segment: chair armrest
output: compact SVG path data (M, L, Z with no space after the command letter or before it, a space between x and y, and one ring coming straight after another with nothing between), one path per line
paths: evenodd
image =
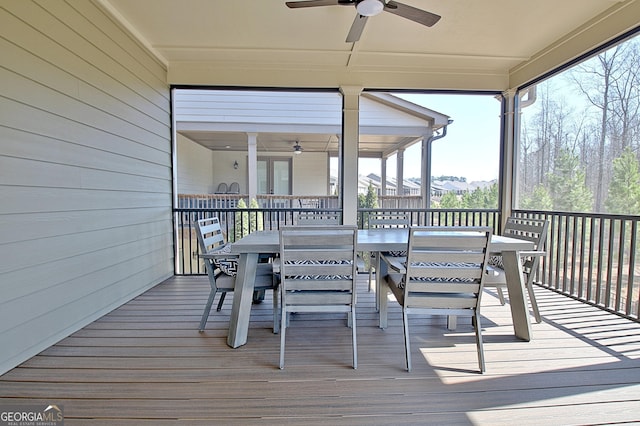
M529 257L538 256L544 256L547 254L546 251L521 251L519 252L520 256L531 256Z
M399 257L388 256L382 253L381 252L380 257L381 261L385 262L389 267L398 273L405 274L406 270L405 266L402 261L407 259L404 257L399 258Z
M199 257L203 259L230 259L239 258L239 255L232 253L206 253L202 254L199 254Z

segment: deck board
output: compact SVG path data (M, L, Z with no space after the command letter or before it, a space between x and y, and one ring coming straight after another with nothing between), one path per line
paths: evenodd
M287 332L286 369L278 369L279 336L272 334L271 299L253 306L247 345L234 350L225 345L232 297L227 300L221 312L212 314L204 334L197 331L200 314L209 291L206 277L173 277L77 332L0 377L0 403L37 402L63 404L66 425L95 425L324 424L372 425L377 424L557 424L640 423L640 325L541 288L535 289L544 321L532 326L534 340L526 343L514 337L508 306L501 306L489 291L483 297L483 328L487 373L478 375L473 329L462 318L456 332L447 331L444 318L424 316L412 317L410 325L414 366L411 373L405 372L400 309L391 302L388 330L378 329L373 294L367 292L363 274L359 287L357 322L359 358L358 370L351 369L350 333L344 316L295 315Z

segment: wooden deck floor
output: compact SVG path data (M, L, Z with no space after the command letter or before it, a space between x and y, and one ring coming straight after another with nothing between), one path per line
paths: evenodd
M490 292L483 299L483 323L487 372L478 375L473 331L468 323L459 323L457 332L447 332L443 318L418 317L411 320L413 372L405 372L400 311L392 303L388 330L378 330L372 295L361 282L357 320L359 369L351 369L350 332L343 317L316 322L314 315L295 315L288 330L285 370L278 369L279 337L271 332L271 300L253 307L248 344L235 350L225 345L231 297L226 301L222 312L211 316L205 333L198 333L197 324L209 290L205 277L175 277L161 284L0 377L0 403L55 403L64 405L65 425L143 425L282 424L327 425L423 424L550 425L640 423L640 325L540 288L536 290L545 322L533 325L534 341L525 343L514 338L508 307L502 307Z

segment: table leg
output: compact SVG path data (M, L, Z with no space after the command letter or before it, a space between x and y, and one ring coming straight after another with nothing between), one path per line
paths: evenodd
M503 251L502 254L509 298L509 303L511 311L515 335L522 340L531 341L531 330L529 318L527 301L525 291L525 287L519 253L515 251Z
M227 344L234 349L247 343L247 339L253 294L254 285L256 274L258 255L257 253L244 253L240 255L238 263L238 268L233 296L233 302L229 325L229 330Z
M375 255L375 263L376 273L375 277L376 285L376 304L379 311L379 328L386 329L388 324L387 318L388 306L388 296L387 285L381 282L387 274L387 264L380 261L380 254L378 251Z

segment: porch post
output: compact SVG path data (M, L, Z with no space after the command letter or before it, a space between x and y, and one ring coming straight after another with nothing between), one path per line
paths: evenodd
M511 89L503 92L502 113L501 151L500 160L501 164L500 171L500 198L499 209L501 214L500 229L503 229L507 218L511 215L514 191L515 161L514 163L515 133L515 127L516 93L515 89Z
M429 209L431 201L430 191L431 185L431 159L432 153L431 135L423 135L421 155L421 186L422 204L425 209ZM430 225L428 222L426 225Z
M403 175L404 157L404 153L405 149L399 149L397 152L396 170L397 188L397 196L404 196L404 187L403 182L404 180Z
M381 160L381 191L380 195L382 196L386 196L387 194L387 159L388 158L384 157Z
M247 133L248 157L248 182L248 197L249 195L248 205L252 199L257 199L257 133Z
M349 86L341 86L340 89L343 96L343 120L341 153L342 152L341 160L339 165L341 178L340 187L342 195L343 220L343 224L348 225L357 225L358 193L358 153L359 131L359 98L363 87Z

